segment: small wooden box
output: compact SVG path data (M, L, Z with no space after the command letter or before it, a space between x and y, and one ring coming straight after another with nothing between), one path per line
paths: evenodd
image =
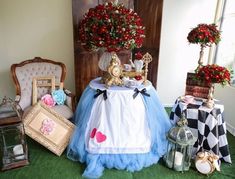
M195 97L203 98L207 98L207 97L209 93L209 89L210 89L209 85L204 82L202 82L195 80L195 73L192 73L191 72L187 73L186 85L185 94L186 95L191 95Z

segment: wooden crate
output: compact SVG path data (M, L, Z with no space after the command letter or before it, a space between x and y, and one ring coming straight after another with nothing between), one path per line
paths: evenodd
M208 97L210 87L207 83L203 82L202 82L195 80L195 73L193 73L189 72L188 74L187 72L186 86L185 91L185 95L191 95L195 97L206 98L207 98L207 95Z

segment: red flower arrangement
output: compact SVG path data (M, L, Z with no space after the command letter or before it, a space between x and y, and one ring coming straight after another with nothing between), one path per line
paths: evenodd
M231 76L230 72L227 68L219 66L219 65L214 64L210 65L208 63L208 65L200 67L196 72L196 79L201 81L205 81L207 84L211 85L213 83L219 83L223 86L227 84L230 84Z
M125 8L123 4L117 4L111 2L103 4L100 4L93 8L90 8L89 10L85 15L83 20L79 24L79 30L78 34L81 42L85 49L90 50L96 50L100 48L106 48L108 52L114 51L116 52L120 50L126 49L141 48L142 44L145 37L144 32L144 27L142 24L141 18L131 9Z
M217 31L217 26L214 24L199 24L199 25L191 30L188 35L187 38L190 43L200 44L204 46L210 46L214 43L217 44L221 39L220 35L220 31L218 29Z

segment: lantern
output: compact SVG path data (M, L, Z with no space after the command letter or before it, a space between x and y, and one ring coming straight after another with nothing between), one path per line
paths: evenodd
M188 171L191 164L192 148L196 140L191 131L188 127L187 124L187 120L184 116L183 113L181 119L177 122L177 126L174 127L170 129L167 135L168 140L167 153L164 157L165 162L167 166L168 167L173 169L177 171Z
M23 124L21 120L21 113L22 115L21 109L18 105L9 98L8 99L5 97L0 105L0 136L1 150L0 148L2 159L2 170L8 170L14 168L20 167L29 164L28 159L28 153L26 141L25 137L25 133Z

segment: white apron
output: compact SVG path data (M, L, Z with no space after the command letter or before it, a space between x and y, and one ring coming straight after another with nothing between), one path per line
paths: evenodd
M104 154L141 153L146 153L150 151L151 139L150 130L146 118L146 110L143 102L143 98L141 93L138 94L135 99L133 99L134 89L123 87L112 87L107 90L107 95L108 99L104 100L103 94L99 95L95 100L87 126L86 131L86 150L90 153ZM91 88L104 90L105 88L101 87L100 84L95 84L96 80L90 83Z

